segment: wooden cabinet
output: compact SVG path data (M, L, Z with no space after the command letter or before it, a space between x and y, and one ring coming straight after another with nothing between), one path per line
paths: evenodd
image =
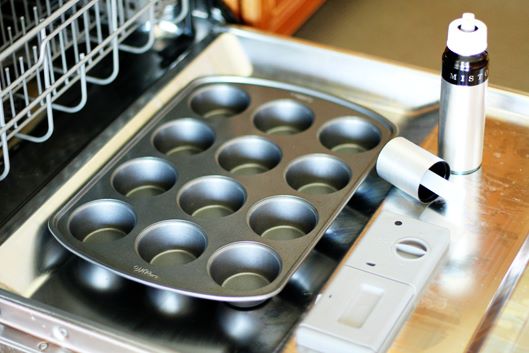
M224 0L227 6L246 24L263 30L281 34L289 35L293 33L323 4L325 0Z

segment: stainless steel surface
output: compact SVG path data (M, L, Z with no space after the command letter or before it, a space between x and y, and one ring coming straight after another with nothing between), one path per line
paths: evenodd
M480 343L487 334L490 324L496 319L499 309L506 303L513 288L527 266L529 255L527 251L529 230L527 175L529 169L528 148L529 121L527 117L511 119L506 115L497 115L493 109L489 109L486 123L484 156L482 169L477 173L465 176L452 175L451 182L456 184L461 192L458 201L434 204L426 209L407 209L423 221L441 224L450 229L452 234L452 249L449 254L448 262L427 291L424 299L393 346L393 352L474 352L479 351ZM390 196L383 208L391 210L402 210L406 203L401 197ZM426 333L435 330L445 333L445 338L439 341L423 336L419 339L413 331L421 327ZM435 152L436 140L435 130L424 144L427 149Z
M73 321L65 321L50 312L36 312L18 303L12 302L2 304L2 321L7 321L12 328L30 333L33 335L41 338L46 337L45 341L53 343L53 345L74 351L87 352L140 352L153 351L167 353L168 350L154 343L147 345L139 342L135 342L131 335L121 333L117 334L111 330L103 330L93 327L87 326L82 323ZM26 322L22 326L20 322Z
M111 341L123 341L125 336L135 344L145 344L152 351L157 343L170 351L189 352L226 352L233 351L268 352L280 349L302 314L373 213L388 187L377 178L369 177L296 273L281 294L251 310L243 310L153 289L146 289L89 263L70 258L45 229L46 220L83 184L160 109L172 99L175 93L197 76L220 74L259 77L297 84L327 92L368 105L397 123L405 137L417 143L429 132L437 119L437 112L433 111L440 87L438 75L376 60L372 58L352 53L342 53L303 43L233 29L216 38L185 70L156 85L100 136L44 190L2 232L9 235L0 247L0 257L3 267L16 270L0 272L0 310L15 304L18 311L24 307L26 314L14 317L0 316L0 320L53 342L65 344L53 335L49 326L41 328L40 323L52 316L66 323L77 323L70 329L76 332L78 327L88 327L93 331L118 333L112 337L104 336ZM527 249L519 251L529 231L527 205L526 153L529 100L526 96L492 88L488 91L490 136L486 137L483 176L479 172L463 178L467 193L460 206L465 212L444 212L441 202L426 208L394 191L385 207L449 227L454 235L449 262L426 291L424 299L391 349L395 352L463 352L479 328L480 322L494 319L494 309L502 307L512 286L523 272L527 259ZM284 350L295 351L295 342L290 341ZM426 146L433 148L436 142L431 138Z
M0 324L0 353L28 353L26 352L35 353L40 353L44 352L49 353L65 353L65 350L59 346L53 344L41 339L31 336L24 332Z
M315 91L271 81L223 77L209 77L191 83L166 107L109 163L50 219L50 229L54 236L70 250L86 259L141 283L201 298L233 302L250 302L261 301L279 293L368 173L384 143L394 135L395 127L381 116L356 105ZM192 155L160 154L153 142L167 123L177 123L181 117L184 123L204 124L214 131L215 140L209 149ZM189 253L186 248L169 241L161 247L153 237L140 238L146 249L150 239L156 242L150 246L159 248L158 253L143 256L137 242L144 229L168 220L185 220L198 226L207 240L203 249ZM354 135L341 137L341 144L360 144L364 140L377 141L368 148L354 153L341 149L333 151L320 144L318 132L327 124L342 123L344 116L352 116L363 129ZM226 143L240 155L263 153L255 149L265 140L274 153L272 163L243 158L242 164L226 165ZM273 198L277 198L265 208L289 209L290 215L270 217L266 225L246 220L264 209L251 210L252 206ZM172 261L155 261L170 252L181 257L183 250L190 261L183 267ZM281 122L273 127L262 129L259 124L265 117L267 122ZM303 127L289 123L308 116L310 120ZM241 243L251 242L243 251L227 250ZM278 128L286 124L290 128L286 137L284 128L278 135ZM255 173L256 164L258 170L269 169L264 173ZM225 261L236 255L240 257Z
M484 132L485 126L485 99L487 88L487 82L474 86L460 86L454 85L443 79L441 81L441 90L442 92L440 106L439 135L439 154L450 166L453 174L467 174L476 171L481 165L482 161Z
M451 246L447 262L425 291L423 298L388 352L479 352L503 306L509 302L509 298L518 281L526 271L529 258L529 223L527 177L529 166L528 152L529 117L498 113L495 106L490 106L487 120L483 166L477 174L452 176L450 181L459 187L459 199L452 202L435 202L427 207L421 206L398 190L391 191L378 212L386 210L412 216L426 222L449 228L451 232ZM422 145L434 153L437 145L435 129ZM529 97L524 97L518 104L524 105L529 113ZM291 342L286 351L296 353L295 342ZM492 90L494 95L502 94L496 90ZM508 93L504 99L512 99ZM353 244L351 252L356 251Z
M529 272L526 268L521 278L509 277L505 278L506 286L510 287L511 291L505 291L502 295L510 299L502 299L497 301L505 303L503 306L498 305L495 309L497 312L497 320L489 320L482 325L477 335L480 339L476 339L475 351L482 353L492 353L502 351L506 351L522 353L528 350L529 328L528 322L529 316L529 296L528 294ZM529 245L525 243L525 248ZM522 251L527 252L527 248Z

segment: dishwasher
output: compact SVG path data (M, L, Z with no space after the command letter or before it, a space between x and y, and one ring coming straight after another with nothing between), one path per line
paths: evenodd
M437 256L431 266L422 265L408 246L424 246L410 241L390 253L402 261L392 271L395 283L421 282L399 312L396 306L380 307L376 327L391 321L391 328L377 329L377 345L365 351L419 352L466 351L480 346L485 332L523 273L528 258L525 223L508 224L509 236L496 240L504 219L491 204L491 193L501 189L505 199L525 191L527 164L522 153L512 158L521 168L511 173L494 160L506 141L525 152L528 144L518 132L528 130L529 97L495 88L490 89L488 133L502 135L485 146L483 175L451 179L468 189L461 206L436 201L426 206L415 202L380 179L372 168L382 145L398 134L434 152L433 132L438 118L439 78L435 73L293 39L266 34L238 25L222 2L203 0L160 1L142 0L10 0L1 3L0 104L1 151L0 198L0 341L7 347L32 352L305 352L301 325L352 261L362 266L347 284L373 271L379 245L368 243L400 229L426 236L434 232L426 257ZM356 321L363 309L356 304L342 321ZM528 207L522 200L509 209L521 215ZM520 182L509 189L500 182L507 176ZM186 233L183 243L163 234ZM434 246L440 239L448 239L437 253ZM111 227L104 219L118 217ZM381 262L393 267L391 260L382 258ZM442 336L431 334L442 328Z

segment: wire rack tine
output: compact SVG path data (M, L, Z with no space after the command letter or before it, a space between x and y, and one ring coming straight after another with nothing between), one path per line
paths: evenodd
M33 136L23 133L17 133L15 136L18 138L29 141L38 143L46 141L52 134L54 129L54 125L52 107L51 93L47 93L44 99L46 103L47 120L48 128L46 132L42 136L38 137ZM50 63L48 60L51 51L50 46L46 45L47 41L46 40L46 32L43 28L41 36L43 40L43 45L45 45L47 50L48 55L44 57L43 67L45 86L45 88L49 88L51 84L50 79L50 75L54 72L49 68Z
M16 113L15 108L14 100L13 95L13 91L11 90L8 91L9 97L9 103L11 116L15 116ZM9 87L11 84L10 68L8 67L6 69L5 67L5 72L7 84ZM17 127L17 121L15 121L15 127Z
M90 23L89 14L87 10L83 15L83 20L84 32L85 36L84 38L87 52L91 52L91 48L90 31L91 27Z
M29 104L29 97L28 93L27 84L26 80L23 80L23 86L22 84L23 94L25 106L28 106ZM20 71L23 75L25 71L24 66L23 56L19 57L19 58ZM28 111L27 113L27 117L30 118L31 116L31 111Z
M140 54L144 53L152 47L154 43L155 39L154 31L150 30L148 33L148 38L146 42L143 46L137 47L129 45L124 44L120 44L119 49L123 50L123 51L135 54ZM148 24L152 26L154 22L155 17L154 6L151 6L149 10L149 19Z
M15 11L16 11L15 5L13 0L10 0L11 8L11 14L15 28L15 32L18 32L18 29L16 21L17 16Z
M3 12L0 5L0 27L2 43L3 43L2 48L6 45L7 41L6 32L5 34L4 16Z
M24 9L24 16L22 16L23 18L30 19L29 7L28 6L28 1L23 1ZM24 35L26 34L24 33L23 33Z
M22 30L22 35L25 36L26 34L26 18L22 16L20 19ZM29 66L30 61L29 44L27 43L26 42L24 46L26 57L26 59ZM29 18L28 16L27 18Z
M8 144L7 136L7 132L5 131L0 134L1 151L3 156L3 169L0 175L0 180L3 180L8 174L10 170L10 164ZM0 128L5 127L4 113L3 104L0 104ZM1 87L0 88L0 92L2 92Z
M107 0L108 14L110 15L108 19L109 21L108 28L111 35L113 35L111 42L112 50L112 71L110 75L106 78L100 78L94 77L87 75L86 80L91 83L99 85L106 85L113 81L117 76L119 72L119 54L118 49L119 49L117 33L117 0L111 0L109 3Z
M182 0L180 1L181 5L181 10L179 14L173 21L176 24L184 20L190 10L190 1L188 0Z
M82 52L80 55L79 62L81 62L81 66L79 70L79 76L81 93L81 97L80 102L76 106L70 107L58 104L52 104L53 109L69 113L74 113L79 111L83 108L87 101L87 91L86 70L86 66L84 60L85 56Z
M9 41L10 44L13 44L14 41L12 31L12 27L8 25L7 29ZM16 61L15 51L11 54L12 56L12 62L15 63ZM16 65L14 66L15 72L15 77L19 76L18 75L18 71ZM16 22L17 21L13 22L16 23Z
M38 95L40 96L42 93L42 87L40 71L40 67L37 66L36 68L36 72L35 76L37 81L37 85ZM39 60L37 47L35 46L33 46L34 60L34 64L37 64L38 60ZM43 101L40 101L41 106L42 105L44 104Z
M45 17L50 17L52 13L52 8L51 4L49 0L47 0L45 1L45 5L47 16ZM57 49L56 48L55 42L52 42L52 48L55 53ZM52 30L53 32L54 27L52 22L49 29L51 33ZM59 2L59 5L63 4L61 3L63 2Z

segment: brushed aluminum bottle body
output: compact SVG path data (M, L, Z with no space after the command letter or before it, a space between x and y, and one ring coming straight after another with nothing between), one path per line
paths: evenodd
M469 174L481 168L485 123L485 104L488 81L488 51L472 56L461 56L447 48L443 55L443 68L441 88L439 130L439 156L449 164L453 174Z
M461 86L453 85L442 78L441 89L440 113L439 130L439 154L441 158L448 162L451 167L453 174L469 174L479 169L482 163L482 158L485 123L485 105L487 81L480 85L476 86Z

